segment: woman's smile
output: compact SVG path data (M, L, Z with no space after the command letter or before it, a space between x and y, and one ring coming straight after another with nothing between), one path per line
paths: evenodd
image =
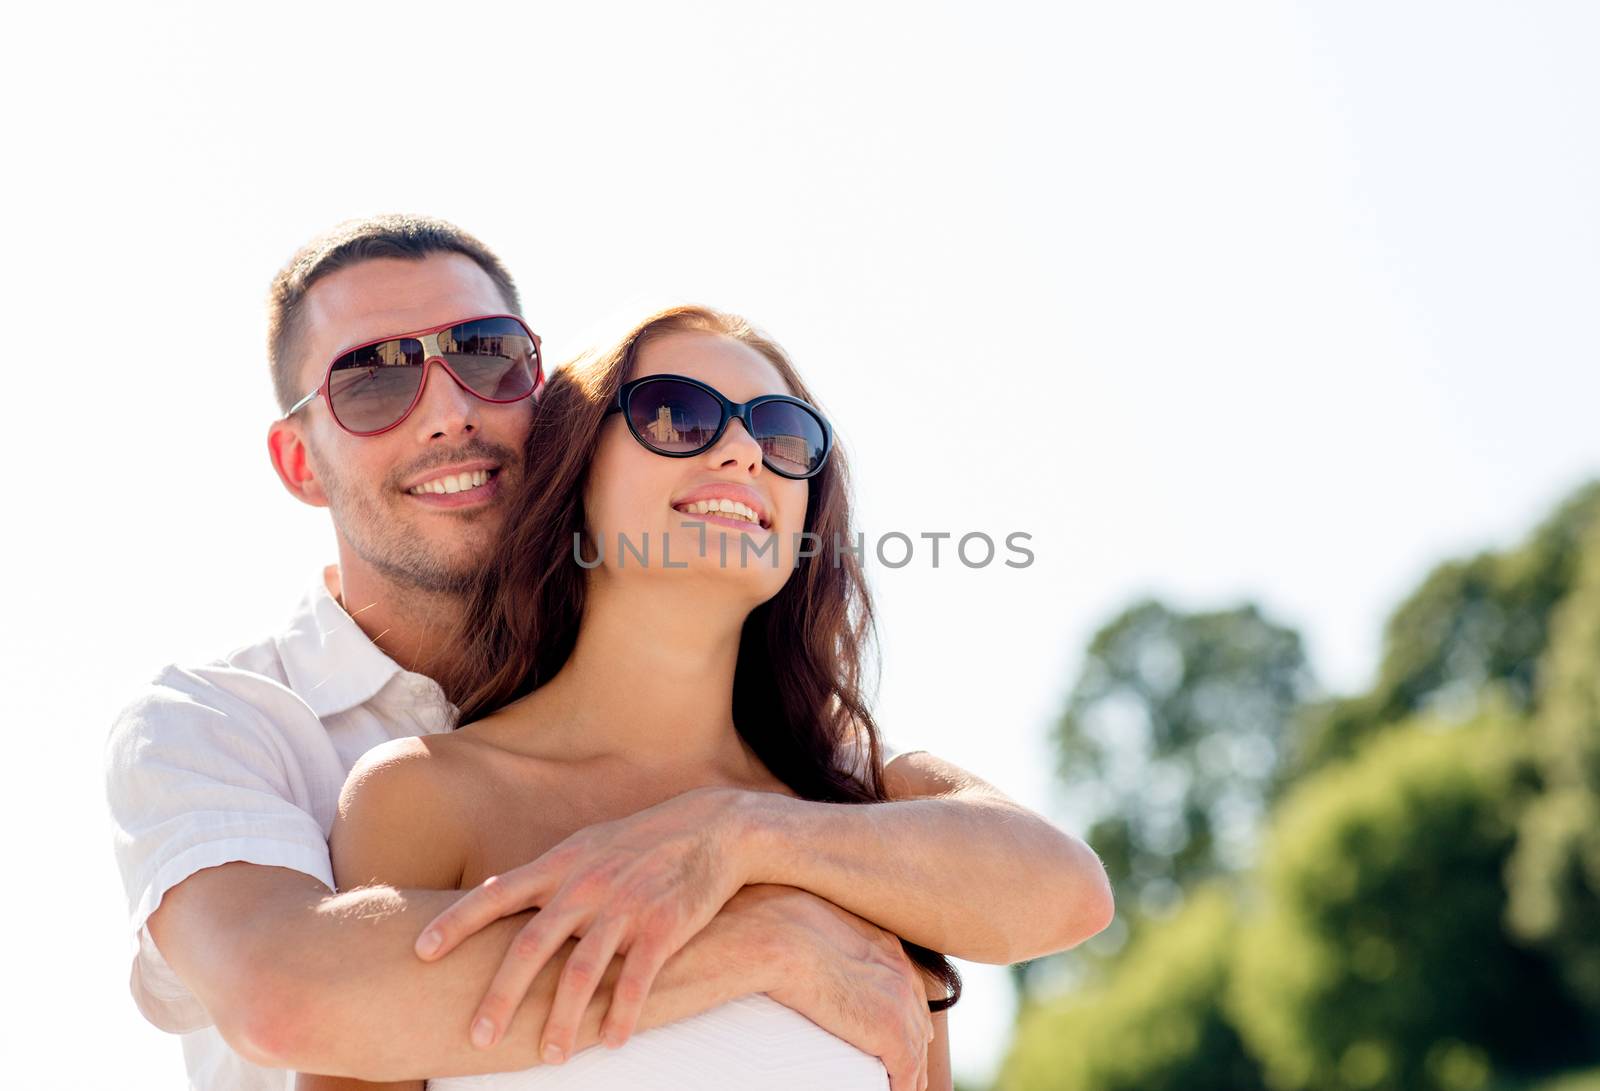
M768 504L754 488L732 483L717 483L700 486L674 501L671 506L676 511L693 519L706 521L747 531L752 529L771 530L772 518Z

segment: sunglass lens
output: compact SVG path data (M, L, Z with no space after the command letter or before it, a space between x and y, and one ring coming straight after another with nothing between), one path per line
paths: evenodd
M329 404L335 416L344 427L356 432L373 432L389 427L401 418L414 399L422 379L424 354L421 341L402 337L351 351L334 362L329 382Z
M812 474L820 465L826 449L826 433L820 420L808 410L790 402L766 402L755 406L751 413L753 435L762 448L766 463L779 472L798 477Z
M440 348L446 360L466 384L480 397L495 401L513 401L532 392L540 373L536 344L523 324L508 318L483 318L460 324L439 333Z
M634 431L646 444L663 453L676 454L694 452L708 445L721 422L721 408L716 400L698 387L676 380L664 380L645 382L634 388L629 399L630 422Z

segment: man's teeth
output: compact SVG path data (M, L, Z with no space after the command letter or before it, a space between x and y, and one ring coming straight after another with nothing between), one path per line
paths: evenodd
M490 471L479 470L460 474L448 475L425 482L408 490L411 495L420 495L426 493L435 493L439 494L454 493L483 485L489 479Z
M686 504L678 505L677 510L686 514L709 514L730 515L759 525L760 521L754 510L740 502L724 498L698 501Z

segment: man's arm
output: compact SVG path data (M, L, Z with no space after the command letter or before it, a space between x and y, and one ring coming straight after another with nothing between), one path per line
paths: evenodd
M438 975L411 954L411 940L432 907L447 905L457 895L450 891L401 891L377 888L334 896L320 881L293 870L235 862L195 873L169 891L148 922L153 940L181 980L197 995L227 1043L255 1064L376 1079L398 1079L430 1074L507 1070L536 1064L535 1038L544 1014L538 982L518 1014L516 1025L532 1024L527 1035L507 1035L500 1048L487 1052L473 1048L466 1036L474 1001L516 930L500 922L462 950L463 964Z
M779 883L810 891L914 943L968 961L1005 965L1073 947L1108 926L1115 906L1100 859L1088 846L970 773L922 751L897 756L884 772L890 802L873 804L822 804L775 793L723 788L694 789L631 816L582 829L530 864L485 881L457 902L418 938L419 954L438 959L487 922L538 903L548 910L525 946L532 955L547 954L576 930L557 934L560 924L583 924L591 935L614 934L617 921L630 921L626 938L636 949L646 985L649 965L689 935L742 884Z
M499 924L456 966L434 973L411 953L419 926L460 896L453 890L354 891L336 898L324 831L310 812L299 771L285 761L286 737L298 730L321 740L322 726L306 711L301 724L283 708L270 718L257 705L271 704L277 684L232 669L167 669L120 713L107 738L104 769L116 858L128 895L133 927L155 938L163 967L134 961L134 994L147 1018L173 1033L216 1024L225 1040L248 1059L267 1065L383 1077L472 1070L471 1062L485 1056L468 1043L471 1009L528 913ZM872 953L851 955L802 931L780 944L784 928L729 929L750 912L720 913L717 931L733 938L683 953L670 980L650 993L650 1022L688 1016L745 993L762 991L772 973L782 972L792 988L784 1003L885 1062L894 1078L922 1060L904 1032L906 1004L892 1006L892 990L878 989L873 1002L847 1006L852 991L837 984L884 976ZM519 1019L493 1063L508 1070L533 1064L537 1030L549 1005L550 984L573 945L557 944L557 967L527 978L536 985L531 1000L510 1006ZM848 913L792 890L779 922L806 908L821 922L820 935ZM595 1040L593 1017L583 1007L567 1027L585 1043ZM383 1062L415 1066L391 1073Z
M176 973L200 997L230 1045L255 1064L379 1081L515 1070L538 1064L539 1035L571 943L540 973L498 1043L484 1051L471 1046L466 1031L486 985L529 912L498 921L462 944L453 958L429 965L415 958L412 943L423 924L460 893L376 888L332 896L319 881L287 869L235 863L200 871L169 891L150 921L152 936ZM699 1013L743 995L764 991L886 1063L894 1089L913 1088L924 1061L926 1012L920 977L900 961L892 938L805 893L777 886L742 890L693 941L667 962L645 1001L641 1026L656 1026ZM576 1032L576 1049L596 1044L620 960L609 967Z
M884 771L891 802L877 805L821 804L770 793L742 793L730 798L729 847L746 882L782 883L811 891L915 943L957 958L996 964L1018 962L1073 947L1103 929L1112 920L1113 898L1102 864L1089 847L977 777L924 751L899 755Z

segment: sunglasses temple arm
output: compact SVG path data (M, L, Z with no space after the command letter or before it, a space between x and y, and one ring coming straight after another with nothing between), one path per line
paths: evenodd
M284 413L283 419L289 418L316 398L322 392L320 387L304 396Z

